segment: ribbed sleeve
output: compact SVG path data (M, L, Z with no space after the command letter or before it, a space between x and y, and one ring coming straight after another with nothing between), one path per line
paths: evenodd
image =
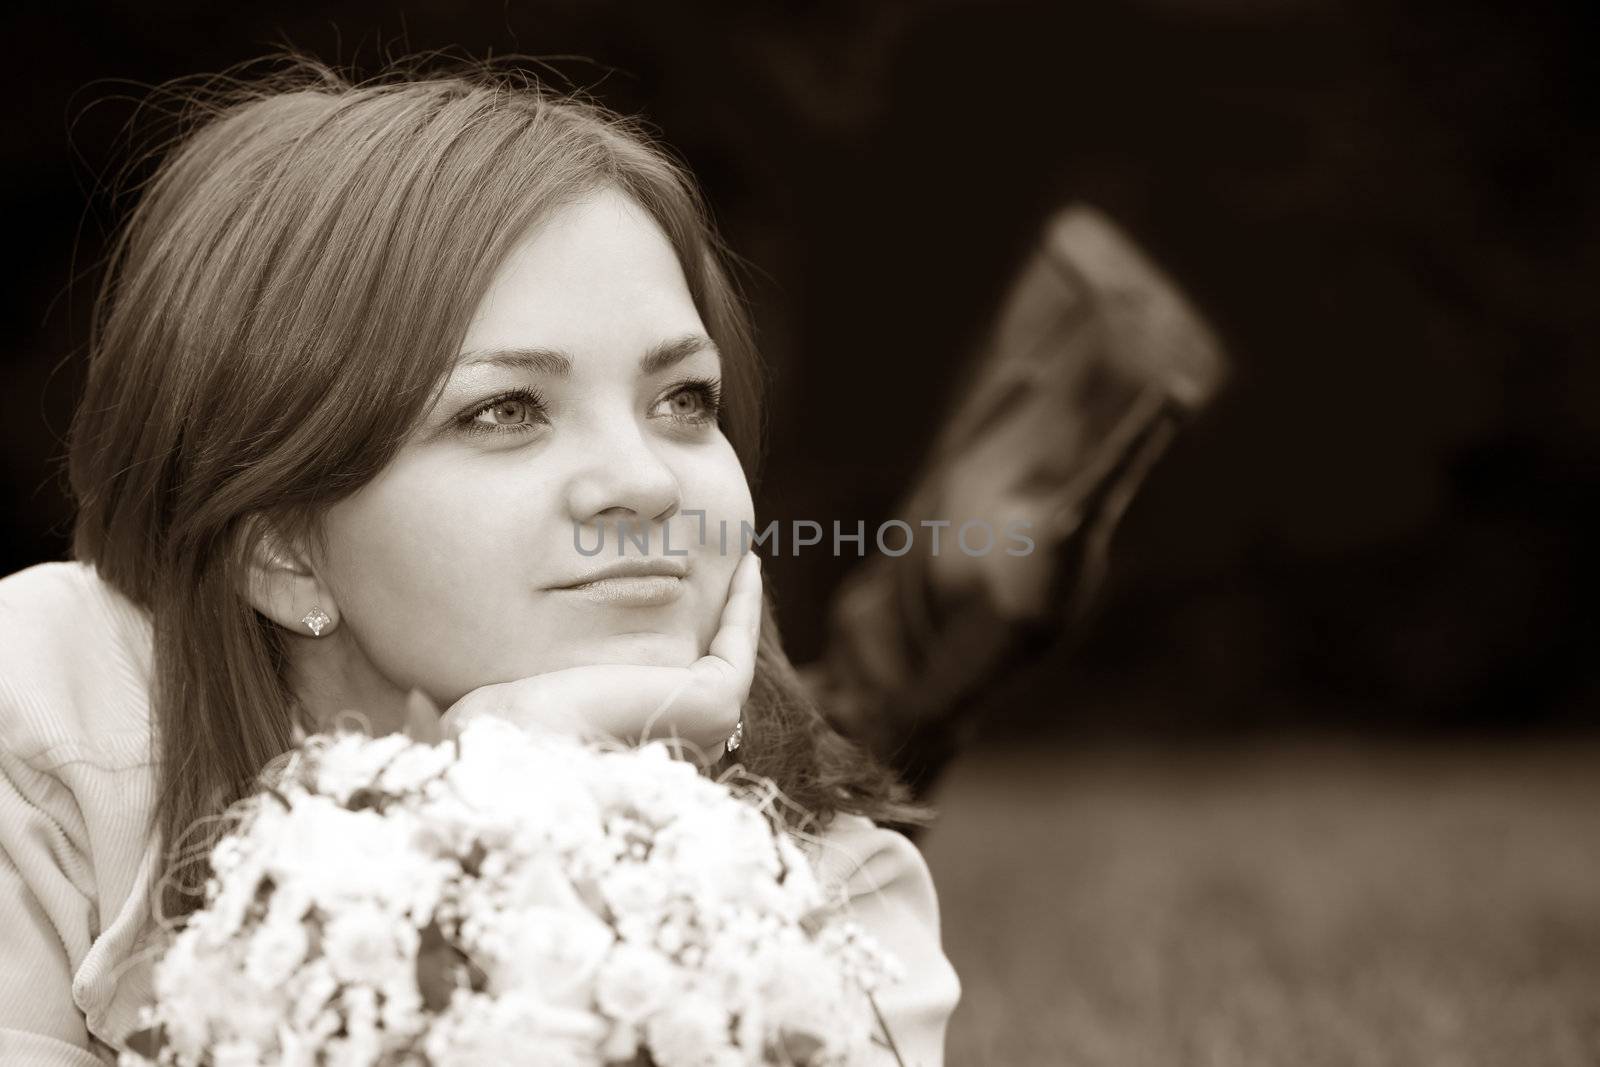
M149 813L153 786L148 745L149 626L140 610L105 586L90 568L74 562L39 565L0 580L0 1064L22 1067L100 1064L110 1056L105 1042L121 1036L147 989L133 952L148 921Z
M95 918L86 862L62 824L76 820L72 799L57 781L33 772L8 753L0 752L0 961L0 1064L90 1064L99 1062L89 1051L85 1020L72 998L73 961L87 955Z

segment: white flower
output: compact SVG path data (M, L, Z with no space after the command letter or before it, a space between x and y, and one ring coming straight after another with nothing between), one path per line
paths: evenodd
M665 905L667 896L663 873L644 864L622 863L601 877L601 892L606 903L615 913L651 917L657 916Z
M647 1045L658 1067L700 1067L728 1048L729 1017L726 1011L716 1003L697 992L689 992L675 998L647 1021L645 1028Z
M595 988L596 999L601 1008L613 1018L626 1023L638 1023L662 1006L682 977L672 965L658 953L635 945L624 943L616 946L601 966Z
M504 873L499 879L499 884L504 893L505 905L509 907L535 906L578 911L587 909L556 856L547 853L532 856Z
M808 943L800 943L773 955L766 985L766 1008L771 1028L814 1036L821 1040L841 1022L838 1006L846 997L838 970L821 950Z
M320 1040L310 1035L303 1034L287 1026L280 1026L278 1034L279 1049L275 1067L316 1067Z
M743 898L750 885L774 883L779 863L772 844L771 834L760 814L736 802L725 806L700 808L686 812L658 832L654 852L674 867L690 893L708 901Z
M258 864L250 864L247 869L236 869L230 876L217 879L214 894L208 892L208 903L204 921L198 926L209 945L221 945L238 933L245 921L248 910L256 900L261 873Z
M426 1024L423 1001L417 987L414 970L408 970L380 988L383 996L379 1021L383 1030L391 1034L410 1036L420 1032Z
M317 1028L317 1020L324 1017L327 1004L338 991L338 981L333 975L326 958L318 958L304 967L291 984L292 994L291 1024L298 1030L310 1032Z
M262 1050L251 1042L238 1040L221 1041L211 1049L211 1060L214 1067L259 1067L262 1063Z
M633 1061L636 1057L641 1039L640 1031L631 1024L620 1022L614 1025L598 1049L601 1058L608 1063L620 1063Z
M414 743L400 750L385 766L377 782L385 793L411 792L419 789L445 772L455 760L454 747L446 744L432 745Z
M406 749L417 746L407 735L396 733L374 738L360 733L352 732L341 735L316 754L313 762L316 792L333 797L342 806L356 790L376 787L379 772Z
M268 902L266 915L263 922L267 924L292 923L300 923L311 909L312 905L311 897L303 884L295 883L283 884L275 884Z
M611 929L586 909L563 909L535 906L499 914L494 927L499 943L489 970L490 988L496 992L521 989L538 990L550 1003L580 1005L588 1003L596 972L616 938Z
M628 752L609 753L600 757L605 772L614 775L613 795L625 797L625 805L657 826L666 825L681 815L703 806L710 800L725 795L722 788L701 777L690 762L673 758L666 742L654 741Z
M282 994L253 986L243 974L244 943L233 941L219 949L210 948L197 931L186 930L178 935L154 975L155 992L173 1046L193 1056L213 1043L235 1038L250 1040L263 1047L271 1045L284 1005Z
M479 994L460 994L425 1038L424 1050L432 1067L479 1067L486 1064L511 1067L601 1067L597 1045L606 1037L606 1026L590 1012L555 1007L526 992L516 992L496 998Z
M375 1067L382 1054L382 1045L375 1031L366 1031L360 1034L333 1038L327 1043L325 1061L329 1067Z
M355 908L336 915L323 927L322 949L336 978L344 982L380 985L408 972L414 965L414 949L408 954L402 942L404 928L392 918L373 908Z
M304 958L308 947L308 938L303 924L297 920L266 922L257 927L250 940L245 959L246 973L255 984L267 988L274 988L286 982Z
M735 1029L735 1039L739 1048L747 1052L759 1055L765 1047L768 1030L768 1023L763 1004L759 998L741 999L741 1008Z
M266 871L277 881L307 895L326 911L334 911L354 899L393 900L398 911L429 911L452 867L444 859L417 846L416 816L403 810L382 814L374 810L348 811L322 796L301 796L278 828L265 856Z
M516 813L507 823L524 842L548 841L569 844L601 835L599 809L584 780L595 758L590 750L574 739L555 736L528 737L520 728L486 715L470 722L459 737L462 757L446 774L452 790L469 806L485 812Z

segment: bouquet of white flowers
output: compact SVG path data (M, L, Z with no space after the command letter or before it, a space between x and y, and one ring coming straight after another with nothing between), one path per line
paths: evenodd
M120 1064L222 1067L245 1065L630 1065L636 1067L853 1064L892 1044L871 994L901 968L851 920L840 895L827 890L776 810L771 782L713 782L660 742L614 750L553 736L538 738L486 717L448 743L424 744L406 736L318 735L295 750L277 781L239 805L237 826L215 845L204 907L189 918L154 969L156 1000Z

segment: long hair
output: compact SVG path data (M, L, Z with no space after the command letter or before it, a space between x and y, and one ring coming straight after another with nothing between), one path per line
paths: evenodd
M295 59L285 73L215 88L189 106L194 121L162 157L115 241L96 308L86 389L72 423L68 467L77 507L72 554L148 612L153 623L152 739L158 784L152 831L164 849L250 791L261 768L292 745L296 715L282 630L255 611L242 593L260 518L291 534L320 540L319 516L384 470L447 376L478 301L505 253L530 224L604 184L623 190L657 221L677 252L692 298L724 360L722 428L749 475L760 466L762 375L748 317L701 196L688 172L635 121L578 96L553 92L516 74L482 68L434 73L399 70L357 84L316 63ZM839 810L907 826L927 819L889 772L827 726L783 652L768 599L740 757L749 771L771 777L789 799L824 821ZM203 846L179 854L159 903L170 916L190 912L207 867Z

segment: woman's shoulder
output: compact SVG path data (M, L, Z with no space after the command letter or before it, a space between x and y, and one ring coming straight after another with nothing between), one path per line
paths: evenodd
M111 768L148 761L151 628L146 612L108 585L89 564L70 561L37 564L0 579L0 751L45 772L67 762L90 762Z
M866 900L888 905L910 917L938 941L940 928L940 909L932 874L921 852L902 832L880 825L865 816L844 812L835 813L821 834L811 839L808 846L818 878L825 885L842 888L858 910Z
M827 881L851 886L852 892L880 892L892 885L899 890L909 890L920 896L925 892L929 906L936 912L937 904L933 897L931 876L920 851L904 834L876 823L866 816L840 811L833 815L822 832L811 840L810 847L819 875Z
M0 997L0 1061L11 1062L6 1053L29 1062L88 1062L91 1033L105 1041L128 1030L147 989L137 946L150 917L149 888L158 854L147 834L154 788L149 741L150 626L143 611L109 587L89 565L69 562L40 564L0 579L0 927L6 962L24 976Z

